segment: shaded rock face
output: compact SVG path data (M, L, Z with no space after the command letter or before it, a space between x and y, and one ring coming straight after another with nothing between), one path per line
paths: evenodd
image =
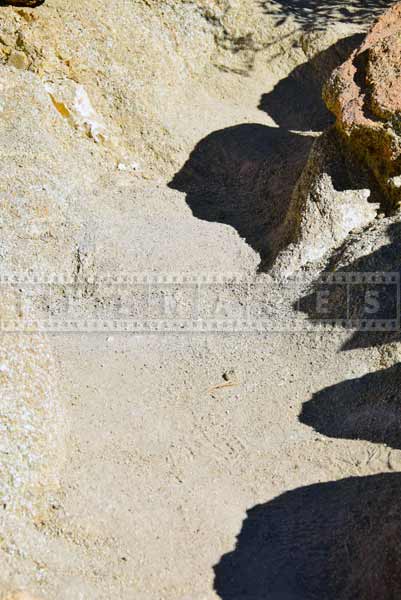
M277 230L276 236L281 247L271 271L272 275L290 276L306 265L321 268L328 256L343 243L351 231L361 229L369 225L376 218L380 203L380 195L375 194L369 175L358 162L353 161L351 156L344 152L335 130L331 129L317 138L311 150L308 161L292 193L290 204L285 220Z
M360 273L385 273L400 276L401 234L401 213L389 217L375 220L370 226L363 229L363 234L358 230L351 232L344 243L332 253L324 268L325 272L334 272L338 275ZM399 329L391 327L389 331L368 331L358 328L340 349L345 350L376 347L382 349L384 364L390 366L395 362L401 362L401 354L399 348L400 334ZM380 319L393 319L397 312L397 286L385 284L381 289L378 310L375 316ZM317 309L316 298L316 291L322 288L318 277L308 293L300 299L295 307L309 316L311 320L318 321L323 317ZM366 286L359 286L358 290L354 290L352 296L352 306L347 309L350 318L360 320L372 317L366 311ZM337 288L337 292L330 297L330 314L336 317L343 318L346 301L345 289ZM346 418L350 417L352 404L358 405L358 399L353 394L352 402L348 402ZM378 409L377 393L374 401ZM391 443L398 448L393 439ZM384 379L380 381L382 388ZM384 430L383 419L381 423ZM388 418L386 423L390 426Z
M400 42L401 30L401 3L397 3L384 13L369 32L360 48L353 53L349 59L336 69L324 89L324 98L328 107L337 117L337 127L349 143L353 151L367 163L387 197L385 208L388 212L398 207L401 199L401 139L401 46Z

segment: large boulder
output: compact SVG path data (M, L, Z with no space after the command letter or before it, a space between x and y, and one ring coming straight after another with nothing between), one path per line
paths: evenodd
M398 2L383 14L369 32L361 46L333 73L324 90L324 98L328 107L336 116L338 129L351 147L352 151L369 166L387 198L385 209L390 211L398 207L401 200L401 52L400 38L401 34L401 3Z

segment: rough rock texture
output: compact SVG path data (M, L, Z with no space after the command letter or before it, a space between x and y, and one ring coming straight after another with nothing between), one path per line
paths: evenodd
M260 211L255 215L245 197L243 216L238 209L232 223L242 237L253 239L263 248L269 236L265 222L274 229L281 216L272 218L274 201L281 208L285 203L275 198L284 191L289 197L292 180L284 181L277 173L282 170L276 163L292 145L286 168L292 175L302 168L302 159L312 138L287 132L287 116L283 128L273 127L274 122L257 108L262 92L266 91L266 63L273 72L276 82L284 61L273 57L284 43L287 29L283 29L282 40L272 45L271 40L279 36L278 30L272 31L267 17L255 10L254 3L204 2L165 3L162 11L159 2L136 2L133 10L125 2L117 2L113 12L96 3L96 20L91 17L79 1L66 6L55 0L34 10L4 8L1 14L0 58L4 75L0 88L1 98L0 128L2 137L0 186L5 200L1 216L2 234L0 249L4 268L52 270L63 269L74 276L81 256L88 256L99 245L98 259L109 268L130 268L130 217L122 218L110 200L114 195L132 211L130 185L143 189L148 181L157 188L160 174L173 174L205 134L222 128L229 138L229 124L241 123L243 129L256 122L268 152L264 160L266 174L258 185L268 187L272 197L265 211L272 213L262 221ZM303 35L299 47L289 52L287 70L317 53L336 40L333 32L325 39ZM113 239L113 245L124 246L123 259L115 260L116 253L109 251L110 261L103 250L112 228L104 226L110 217L128 232ZM321 78L337 54L336 48L312 68ZM253 153L253 141L250 135L240 147L246 159ZM250 124L243 124L243 105L251 112ZM228 142L222 136L220 152L224 157L228 152ZM160 264L171 255L160 247ZM242 187L246 169L251 170L245 163L241 169ZM177 224L173 224L170 239L176 238ZM262 203L265 193L262 188L258 194ZM237 226L246 220L252 227ZM299 83L302 77L300 73L293 78ZM232 176L228 170L220 179ZM18 127L9 126L18 119Z
M33 561L34 557L29 549L30 542L40 551L47 543L39 528L49 517L51 505L59 495L60 473L64 459L65 422L59 394L57 370L50 344L43 334L35 333L35 325L26 325L35 314L27 307L16 287L1 283L0 317L1 323L7 330L23 328L21 333L2 332L0 336L0 429L1 433L0 450L0 560L1 564L0 585L0 598L7 600L37 600L36 596L24 591L11 593L11 590L29 589L34 583L23 560Z
M255 68L258 55L264 48L267 52L275 34L269 26L269 18L256 10L252 2L242 3L225 0L214 2L207 0L177 2L152 0L116 1L111 6L97 0L89 8L77 0L66 3L59 0L52 0L35 9L3 7L1 12L0 61L16 68L33 72L49 90L60 116L75 128L78 112L81 132L110 147L109 161L114 167L120 163L129 168L134 163L149 175L168 173L172 175L178 164L184 160L191 148L202 136L206 124L217 130L217 115L221 107L220 100L230 86L237 87L237 97L246 83L246 75ZM96 119L94 112L100 117L104 134L100 140L91 124L82 121ZM233 103L234 120L240 121L242 116L240 108ZM244 75L244 80L235 81L239 74ZM203 85L208 78L210 86ZM221 82L221 72L226 75Z
M364 272L399 271L400 267L400 262L399 258L401 249L401 216L398 214L391 217L379 219L363 230L363 236L359 230L350 235L345 242L332 256L330 260L330 265L332 269L341 270L345 269Z
M401 250L401 215L398 213L390 217L378 218L366 227L353 231L339 247L327 257L321 269L327 272L333 272L340 282L343 275L351 282L355 274L358 280L349 297L345 286L325 287L321 278L315 279L306 295L299 299L297 306L316 322L321 322L322 314L319 310L316 295L321 289L332 290L328 314L337 319L349 319L362 324L365 319L376 320L376 324L370 332L355 324L352 333L343 346L343 350L374 347L380 348L382 366L392 366L397 362L397 373L379 373L365 381L359 380L355 386L345 384L336 392L337 404L334 402L316 418L322 431L340 435L357 439L370 439L377 442L383 438L392 447L401 448L399 432L398 397L394 393L378 394L376 384L381 388L394 386L396 390L401 359L400 332L396 323L400 313L397 307L397 289L401 274L400 260ZM327 413L339 411L336 421ZM373 296L377 300L373 307L369 302ZM319 395L319 403L324 401L325 394ZM362 283L364 274L368 274L368 279ZM381 327L387 321L388 329ZM347 396L351 392L351 401ZM369 390L369 395L363 390ZM321 425L326 420L326 426Z
M345 240L351 231L365 226L375 219L379 205L370 199L369 181L364 172L353 172L354 166L342 152L341 146L334 131L330 130L317 139L313 146L306 166L292 194L291 202L286 220L277 233L278 242L283 248L275 261L272 272L281 275L291 275L307 264L320 263Z
M400 70L401 56L401 3L397 3L383 14L370 31L360 48L354 52L348 60L335 71L325 87L324 97L328 107L336 116L338 129L349 143L353 151L368 164L388 198L386 209L390 210L398 207L401 197L401 183L399 179L401 172L401 74Z
M319 84L337 51L312 66L319 76L307 76L309 59L355 30L352 22L324 35L301 32L290 20L276 26L255 0L112 0L48 0L36 9L0 6L0 271L67 274L74 283L45 290L29 310L48 319L66 314L71 297L83 317L110 318L110 305L130 317L143 316L147 291L116 290L86 285L87 278L108 272L229 273L233 268L254 278L257 285L201 290L207 309L222 305L243 311L252 292L254 303L280 313L282 294L271 294L268 275L255 276L262 248L250 242L267 239L265 223L278 228L286 203L266 221L265 183L272 190L270 207L288 191L288 199L313 139L311 131L320 131L328 112L321 113ZM343 474L326 459L326 445L314 465L309 459L313 438L306 438L295 417L302 397L323 384L329 385L349 370L349 358L333 357L335 343L331 338L311 354L309 335L299 344L291 338L271 336L269 347L245 336L195 336L55 335L48 340L35 333L1 336L1 439L8 453L0 457L0 493L8 509L0 509L0 596L20 589L50 600L105 600L213 598L211 566L230 548L245 507L297 485ZM307 172L293 201L315 219L312 229L304 222L310 257L312 241L322 242L318 234L319 206L323 213L322 226L329 243L339 243L350 227L363 222L375 212L365 200L367 186L338 188L318 153L319 141ZM166 186L205 137L216 143L219 158L202 162L202 174L225 189L226 212L216 206L217 195L207 195L214 212L194 213L187 195ZM208 392L232 366L243 375L238 387L217 389L221 402ZM67 425L60 422L51 347L58 355L62 375L59 379ZM152 295L151 314L157 313L172 289ZM330 457L346 462L348 446L338 443ZM62 469L64 428L68 427L67 459ZM186 319L192 299L178 297ZM233 204L233 182L240 185L240 204ZM364 371L369 359L361 357L351 364ZM258 198L260 213L249 200L256 188ZM5 316L16 303L5 299ZM317 195L328 189L327 203ZM251 237L243 224L252 224Z
M22 334L2 333L0 343L0 428L1 432L0 455L0 504L8 514L12 513L37 518L46 510L50 496L57 490L58 476L63 454L62 413L59 402L56 381L56 371L50 347L44 336L26 331ZM21 305L19 295L15 289L2 284L1 291L0 318L3 324L14 322L17 329L24 319L31 319L32 315Z

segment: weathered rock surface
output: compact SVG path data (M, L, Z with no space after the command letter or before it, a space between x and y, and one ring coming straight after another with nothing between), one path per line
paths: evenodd
M57 490L58 474L63 455L62 414L58 400L56 371L50 346L43 335L32 333L27 330L23 333L2 333L0 341L0 428L1 432L0 453L0 504L7 514L24 515L38 519L45 509L50 496ZM2 324L14 322L16 328L22 325L22 320L30 320L33 316L21 307L19 295L17 290L3 284L1 288L0 317Z
M238 98L248 91L244 89L245 79L238 78L238 74L246 75L254 68L261 49L268 50L276 34L269 25L270 17L255 9L254 2L211 1L139 0L129 3L118 0L111 5L95 0L90 8L77 0L66 3L59 0L52 0L34 9L3 7L0 16L0 63L36 73L42 82L48 86L61 116L74 125L77 105L76 95L71 93L73 86L83 88L94 110L101 118L109 142L114 145L113 163L131 164L135 160L148 175L173 174L199 139L203 138L206 122L210 129L218 129L221 99L232 93L233 122L242 120L243 115L238 105ZM80 131L91 135L93 128L88 125ZM94 140L102 141L95 133Z
M110 315L106 290L84 289L85 277L105 272L227 272L232 268L256 272L257 254L226 220L222 224L194 218L180 194L163 186L184 162L201 138L238 124L256 122L272 150L266 172L281 195L284 186L280 171L294 171L295 155L283 165L278 146L287 154L300 147L309 147L311 137L285 132L297 127L257 108L261 97L289 72L348 32L334 30L323 40L294 32L290 22L276 29L254 0L114 0L111 4L96 0L48 0L38 9L2 7L0 11L0 134L2 141L0 152L0 261L2 271L68 273L85 293L73 299L87 317L95 304L100 314ZM161 431L166 432L165 414L176 422L176 399L187 395L175 382L183 380L182 359L188 352L186 345L181 353L168 341L173 363L166 359L166 378L153 376L160 366L160 347L150 351L148 340L135 340L123 361L125 341L93 340L95 359L86 363L93 350L77 351L64 336L57 336L63 373L61 380L71 431L68 441L68 473L61 471L63 429L58 411L55 368L47 340L35 333L3 336L0 347L2 445L9 454L0 455L0 492L7 509L0 509L0 595L19 590L56 600L131 598L204 596L206 572L221 550L213 522L199 520L205 531L204 548L214 555L187 559L188 540L194 536L176 509L176 469L165 468L170 441L163 433L157 449L152 438L161 415ZM311 243L337 244L352 226L359 225L375 213L366 201L365 187L338 189L318 151L330 143L321 138L294 197L294 208L302 206L314 222L302 221L309 254L315 256ZM179 472L192 445L192 415L181 426L189 440L177 443ZM261 220L244 195L243 214L230 204L234 216L256 221L260 238L265 234ZM40 308L47 319L64 313L45 293ZM209 370L194 353L194 381L203 370L202 388L209 388ZM207 476L221 430L218 418L205 464ZM244 162L235 177L251 180L259 162ZM148 517L158 511L160 531L174 530L173 536L155 536ZM202 466L188 485L204 490L204 498L213 496L203 484ZM122 307L141 313L142 307L131 296ZM235 464L234 474L247 471L247 454L239 445L244 467ZM225 143L223 159L214 168L233 163ZM66 288L61 286L54 291L55 301L65 301ZM201 501L188 507L188 523L197 512ZM53 489L60 475L62 487L53 504ZM3 319L14 302L4 299ZM166 396L166 412L161 411L159 398ZM255 486L254 468L249 471L250 486ZM198 388L193 393L194 407L199 406ZM184 551L171 557L171 545ZM289 481L292 473L284 464L283 472ZM230 543L236 520L225 539ZM142 355L150 357L154 357L142 367ZM215 514L216 502L204 511ZM327 189L327 203L318 194ZM225 457L220 471L228 473ZM121 509L129 499L128 515ZM204 448L202 429L198 447ZM265 177L255 182L262 189ZM122 385L123 372L130 378ZM164 489L174 490L167 498Z
M385 208L389 210L397 208L401 200L401 183L398 179L401 174L401 46L400 42L401 30L401 3L397 3L383 14L369 32L360 48L354 52L348 60L335 71L325 87L324 96L327 106L337 116L337 127L349 144L354 152L365 161L374 174L388 199Z
M305 265L318 265L327 258L328 254L343 243L351 231L364 227L376 218L379 204L372 202L369 179L363 171L354 178L353 165L343 153L337 136L334 130L329 130L317 139L313 146L307 163L293 192L287 218L277 233L282 249L275 262L271 273L281 276L291 275Z

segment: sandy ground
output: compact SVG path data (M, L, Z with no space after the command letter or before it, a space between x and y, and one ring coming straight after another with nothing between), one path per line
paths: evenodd
M272 320L271 331L263 333L68 333L51 334L48 339L58 366L60 395L64 413L65 461L61 471L61 483L48 516L35 525L31 541L21 553L20 571L12 573L15 587L28 588L45 599L70 600L263 600L263 592L257 590L258 571L254 574L255 587L236 596L227 583L215 583L215 568L234 548L248 510L302 486L394 471L401 465L401 450L375 442L324 435L299 419L303 406L330 385L335 399L337 385L388 366L378 348L341 349L351 333L290 331L299 315L291 306L295 296L284 288L279 293L267 274L259 271L264 249L260 233L249 226L254 212L238 224L224 217L207 219L184 190L174 189L170 177L127 183L123 172L107 192L112 200L97 213L98 200L89 198L84 210L97 234L95 263L106 268L168 274L241 273L253 282L250 289L222 286L217 293L237 308L261 301ZM257 108L262 96L287 81L294 64L280 70L275 62L271 72L262 60L245 80L237 76L237 101L227 98L227 113L214 113L212 127L203 119L203 138L228 126L249 123L266 128L265 145L275 163L270 179L274 197L279 199L283 186L290 189L295 175L304 163L322 108L316 107L316 119L296 127L310 112L294 97L291 85L277 96L275 116L284 115L278 129L272 116ZM216 290L205 287L203 299L209 307L216 303ZM360 26L359 20L354 27L348 22L338 24L350 34ZM287 114L279 106L286 94L292 107ZM273 595L265 598L295 599L291 594ZM217 109L224 107L223 83ZM104 251L114 247L114 263ZM185 297L178 306L187 307ZM139 315L144 307L138 299Z
M56 515L63 528L89 531L87 552L102 554L78 584L88 580L99 587L120 585L119 598L218 598L213 591L213 565L234 546L246 510L292 488L353 475L369 474L389 469L389 455L401 461L401 453L360 441L330 440L299 423L298 416L304 402L324 387L362 375L373 368L374 361L361 351L338 353L340 340L337 336L273 335L266 336L183 336L128 337L116 335L108 343L104 335L62 337L54 341L61 360L70 431L68 463L63 477L62 513ZM232 369L236 372L234 386L210 391L213 386L224 383L223 374Z
M61 495L50 526L75 543L76 563L84 565L80 575L62 576L66 566L54 564L65 598L74 598L77 590L86 590L82 598L106 598L109 590L118 598L209 599L233 597L214 591L214 568L222 556L233 549L247 510L292 489L310 484L395 470L401 462L401 451L365 441L330 439L299 421L302 406L323 389L374 371L381 365L379 351L362 349L340 351L350 333L291 333L287 322L287 332L266 334L178 334L128 335L115 333L57 335L51 339L60 366L62 395L67 408L68 446ZM213 245L199 251L204 234L224 242L224 259L241 271L249 270L249 251L240 247L246 244L226 226L193 221L191 236L199 260L217 263L218 256ZM257 289L274 316L277 295L272 293L270 279L260 274ZM287 305L287 319L297 318Z

